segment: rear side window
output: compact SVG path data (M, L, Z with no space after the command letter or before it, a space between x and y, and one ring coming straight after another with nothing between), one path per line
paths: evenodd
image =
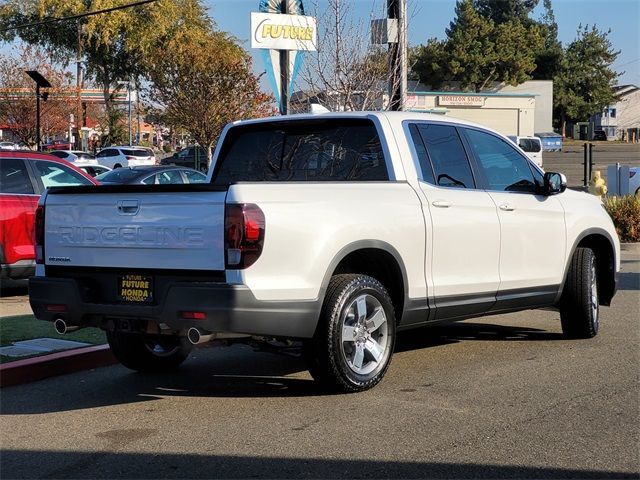
M191 184L196 183L205 183L207 178L206 175L196 171L190 171L188 170L183 172L187 180L187 183Z
M423 180L431 184L435 184L435 180L433 170L427 154L426 148L418 130L418 126L415 124L411 124L409 128L411 136L417 155L422 175Z
M524 138L519 139L519 145L523 151L527 152L536 153L541 151L541 143L534 139Z
M101 158L103 157L107 157L118 156L118 151L113 149L107 149L100 151L97 155L97 157Z
M19 159L2 159L0 162L0 193L15 194L34 194L34 190L24 161Z
M151 155L148 151L140 149L121 149L122 153L126 156L144 157L148 157Z
M336 120L280 122L242 126L229 129L213 177L213 182L219 184L248 181L384 181L389 179L382 148L376 128L370 120Z
M436 184L443 187L466 188L475 188L473 176L469 162L461 140L455 127L450 125L420 124L418 129L432 163Z

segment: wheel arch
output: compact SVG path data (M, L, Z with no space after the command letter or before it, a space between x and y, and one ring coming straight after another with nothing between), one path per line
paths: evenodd
M567 258L562 283L557 300L559 301L565 286L571 260L577 248L587 247L591 249L596 256L600 304L609 306L616 291L616 268L617 260L616 256L615 243L610 234L606 230L598 228L591 228L582 232L575 240Z
M352 273L357 273L371 276L381 282L391 297L396 313L396 325L400 322L406 302L408 279L406 269L399 252L391 245L385 242L376 240L364 240L352 243L344 247L335 255L328 268L322 283L320 294L320 299L324 299L331 277L337 274Z

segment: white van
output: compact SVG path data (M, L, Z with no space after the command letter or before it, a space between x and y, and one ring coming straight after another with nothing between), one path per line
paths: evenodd
M542 143L540 137L530 136L508 136L509 139L524 151L527 156L539 166L542 167L543 160L542 157Z

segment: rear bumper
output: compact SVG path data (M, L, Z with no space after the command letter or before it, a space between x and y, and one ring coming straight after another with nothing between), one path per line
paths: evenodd
M0 278L5 279L9 278L12 279L27 279L35 273L35 260L22 260L12 264L4 264L4 263L0 265Z
M105 327L117 319L123 319L164 324L175 330L180 330L195 327L212 332L228 332L279 337L308 338L313 336L319 316L321 306L319 301L301 302L269 302L257 300L248 287L217 283L199 282L176 282L169 285L164 296L155 305L109 304L90 303L83 301L78 284L73 278L31 277L29 281L29 291L30 303L36 317L41 320L52 321L61 317L70 325ZM183 311L206 313L206 320L188 320L180 317ZM66 312L49 312L46 305L66 305Z

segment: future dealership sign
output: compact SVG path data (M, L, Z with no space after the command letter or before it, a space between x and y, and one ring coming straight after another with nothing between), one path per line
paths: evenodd
M302 51L316 51L316 46L317 31L316 20L314 17L299 15L255 13L251 13L252 48L267 49Z
M305 52L317 50L317 23L314 17L305 16L302 0L261 0L259 6L260 12L251 12L251 48L262 49L262 55L267 74L282 114L288 114L289 93L293 85L294 80L301 67Z

